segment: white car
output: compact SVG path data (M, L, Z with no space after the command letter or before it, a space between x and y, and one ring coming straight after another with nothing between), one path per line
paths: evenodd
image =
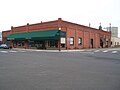
M0 47L2 49L9 49L9 46L6 44L1 44Z

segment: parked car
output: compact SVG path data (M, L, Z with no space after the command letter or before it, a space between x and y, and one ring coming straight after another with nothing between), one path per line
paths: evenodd
M10 47L6 44L1 44L0 47L2 49L9 49Z

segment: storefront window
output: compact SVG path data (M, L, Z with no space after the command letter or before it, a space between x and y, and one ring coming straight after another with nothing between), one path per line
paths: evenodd
M58 41L56 40L39 40L41 41L38 40L36 41L29 41L29 48L33 48L42 49L53 48L57 48L58 46Z
M70 45L73 46L74 44L74 37L70 37Z
M78 45L82 45L82 38L80 36L78 39Z
M17 46L23 47L24 45L24 41L18 41L17 44Z
M64 48L65 48L66 38L65 37L61 37L61 47Z
M35 42L33 41L29 41L29 47L35 47Z
M57 47L57 41L53 40L49 40L48 43L48 47Z

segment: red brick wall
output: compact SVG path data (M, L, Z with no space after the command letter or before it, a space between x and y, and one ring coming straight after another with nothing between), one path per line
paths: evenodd
M46 30L53 30L58 29L58 21L53 21L49 22L41 22L43 23L29 25L29 32L35 31Z
M52 21L50 22L44 22L36 24L29 24L31 25L28 24L24 26L14 27L12 31L12 33L16 33L27 32L31 32L45 30L54 30L58 29L58 21Z
M5 43L6 42L6 38L10 35L10 30L6 31L2 31L2 42Z
M67 48L69 49L84 48L92 48L91 41L92 38L94 43L93 47L96 48L100 48L100 36L104 37L103 38L107 37L105 38L111 40L110 37L111 37L111 33L109 32L105 32L107 31L100 30L93 28L88 27L80 25L65 21L62 22L63 31L66 31L67 35L66 33L67 41L66 40L67 44ZM71 38L69 37L74 37L74 42L75 42L74 46L70 46L69 43L68 38ZM82 44L80 47L78 44L78 37L82 37ZM109 48L110 46L110 40L109 42ZM105 43L104 46L105 48Z
M12 31L12 34L16 33L27 32L27 25L24 26L14 27Z
M83 39L83 31L81 30L76 30L76 48L83 48L83 40L82 41L82 45L78 45L78 38L82 38Z

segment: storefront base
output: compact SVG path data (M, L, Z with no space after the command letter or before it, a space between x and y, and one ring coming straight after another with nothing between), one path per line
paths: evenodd
M12 46L14 48L18 48L31 49L35 49L48 50L59 50L59 48L63 50L65 50L66 49L65 44L61 44L61 47L59 47L59 40L36 40L32 41L28 40L22 41L24 40L14 41L16 40L12 41L11 40L11 45L9 46Z

